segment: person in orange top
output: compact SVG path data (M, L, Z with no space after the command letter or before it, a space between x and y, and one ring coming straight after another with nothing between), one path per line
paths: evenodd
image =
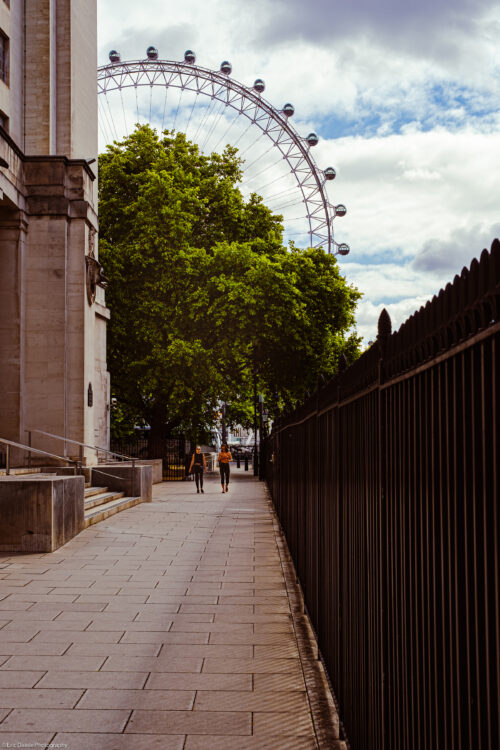
M221 452L219 453L218 460L221 478L222 492L227 492L228 488L230 473L230 468L229 463L232 459L232 455L224 443L221 447ZM225 483L225 489L223 488Z

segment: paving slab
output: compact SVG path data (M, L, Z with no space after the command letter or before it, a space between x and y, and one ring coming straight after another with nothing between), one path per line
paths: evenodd
M284 737L279 735L269 736L262 736L243 737L239 738L238 745L235 745L233 738L225 736L201 736L191 735L186 738L185 750L235 750L236 746L239 750L317 750L318 746L316 740L313 736L307 737ZM334 750L332 746L327 750Z
M153 503L135 506L88 528L55 553L0 556L0 743L57 744L76 750L132 750L138 747L153 750L340 750L339 723L320 662L313 658L318 646L296 638L298 617L302 634L304 614L294 574L265 486L243 469L232 469L229 493L221 494L218 479L207 477L204 496L197 495L192 482L167 482L153 486Z
M21 709L13 709L0 725L0 738L3 730L10 732L17 731L21 732L32 731L65 731L69 730L87 732L91 729L96 732L102 732L106 730L113 732L123 732L130 716L130 710L89 710L67 709L39 709L23 708Z
M40 689L0 688L0 708L8 707L13 708L73 708L82 696L84 691L80 689L68 690Z
M63 732L57 734L52 742L53 747L58 747L62 750L137 750L139 748L146 750L183 750L185 743L185 735L155 735L96 733L69 733Z

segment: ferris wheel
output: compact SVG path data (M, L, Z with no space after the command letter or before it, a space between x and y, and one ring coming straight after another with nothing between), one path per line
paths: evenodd
M259 78L249 87L231 77L232 67L229 61L221 62L219 72L197 65L194 51L186 50L183 61L160 60L157 48L149 46L144 59L122 62L119 52L112 50L109 54L109 64L98 68L98 92L100 139L102 147L127 135L137 123L146 122L159 129L181 130L207 154L229 144L238 148L238 156L245 160L242 191L247 197L254 192L260 195L272 211L283 216L285 238L299 242L302 236L311 247L322 247L331 254L348 255L349 245L334 240L333 219L346 215L346 206L329 201L328 188L336 176L335 168L318 169L311 151L320 140L314 131L302 138L290 121L296 109L288 102L279 110L264 98L265 82Z

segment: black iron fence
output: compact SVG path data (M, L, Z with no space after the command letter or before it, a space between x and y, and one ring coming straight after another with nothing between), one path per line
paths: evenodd
M186 465L189 455L189 443L182 435L173 437L151 440L132 437L132 438L115 439L111 440L111 450L131 457L143 459L162 459L163 480L185 480L193 478L186 473Z
M440 748L500 748L500 515L498 487L500 402L500 244L497 239L487 251L394 334L386 310L380 315L377 343L294 412L280 419L267 442L266 476L304 592L305 599L333 685L348 740L354 750L416 750Z
M110 444L110 450L120 454L136 458L148 459L150 454L149 443L147 439L143 439L132 437L130 438L111 439Z

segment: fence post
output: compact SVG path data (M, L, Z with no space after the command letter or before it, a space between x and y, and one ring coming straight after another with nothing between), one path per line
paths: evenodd
M10 445L6 443L6 475L10 475Z
M387 640L388 636L387 613L388 604L387 597L386 580L389 573L387 569L387 543L384 536L386 508L386 393L381 387L385 381L387 350L392 331L392 324L388 311L384 308L379 316L378 325L377 343L379 350L378 379L378 423L379 477L379 499L378 514L379 546L377 594L378 598L378 625L380 636L380 715L378 721L380 729L380 745L383 749L386 744L386 725L385 716L388 685L386 663L386 654L388 650Z
M30 429L28 432L28 445L31 449L32 445L32 433ZM28 466L30 469L31 465L31 451L28 451Z

